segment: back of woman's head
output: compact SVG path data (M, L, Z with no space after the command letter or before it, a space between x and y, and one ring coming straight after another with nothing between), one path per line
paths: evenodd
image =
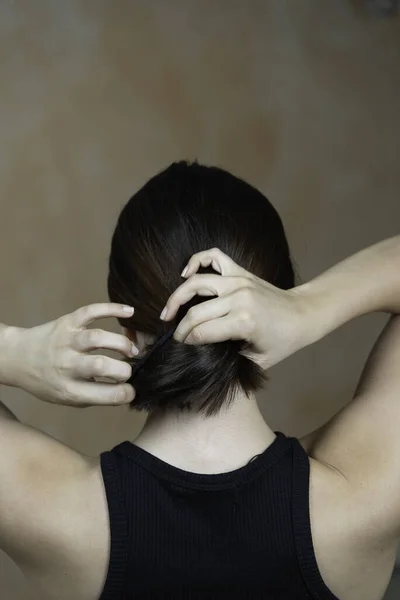
M155 337L154 343L177 325L191 307L212 298L196 296L181 308L174 320L166 323L160 320L159 316L169 297L184 281L180 274L192 255L203 250L217 247L243 268L278 287L288 289L294 286L294 274L287 242L281 220L271 203L256 189L220 168L203 166L196 163L177 162L173 164L147 182L128 202L120 214L113 237L109 265L108 288L110 300L135 307L133 318L119 321L123 326ZM150 412L173 408L201 410L207 417L217 413L224 404L229 405L237 391L254 392L261 388L267 379L261 368L240 352L249 347L245 341L230 341L201 345L194 345L178 342L171 338L154 352L137 372L131 382L137 393L130 407ZM198 269L198 273L217 273L210 267Z

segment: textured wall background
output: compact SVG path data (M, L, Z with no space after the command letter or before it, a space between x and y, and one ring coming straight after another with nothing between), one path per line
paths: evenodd
M365 16L358 2L318 0L289 1L191 0L71 0L62 3L49 0L0 0L0 193L1 213L0 260L2 278L1 321L22 326L36 325L90 302L106 300L105 278L111 233L121 206L148 178L174 160L184 158L218 164L260 188L280 210L303 281L359 249L399 232L400 206L400 34L399 20L378 20ZM350 398L364 361L385 318L377 314L350 324L275 368L269 388L259 398L270 426L299 436L323 423ZM124 407L82 411L45 404L18 391L4 388L1 396L21 419L86 453L99 452L135 435L144 421ZM0 582L8 600L31 597L18 570L5 555L0 555Z

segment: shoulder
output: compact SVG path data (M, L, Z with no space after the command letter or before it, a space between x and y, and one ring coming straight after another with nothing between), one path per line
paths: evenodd
M0 548L14 561L30 584L41 591L41 598L56 596L62 600L63 588L67 599L71 598L71 580L76 581L73 597L89 599L97 596L89 593L90 589L98 591L101 574L106 568L109 539L108 511L101 478L100 457L92 457L83 454L43 432L13 419L2 418L0 422L0 438L1 442L0 467L1 488L0 493ZM79 590L85 590L81 596Z
M109 565L110 535L108 506L101 471L100 457L86 457L82 457L84 468L80 475L70 479L68 488L64 488L63 494L55 496L55 503L45 519L40 539L36 540L35 561L30 556L17 564L31 587L41 593L42 598L51 598L56 596L61 600L68 600L72 597L76 600L97 600L100 596L106 580Z
M0 476L2 483L0 493L0 514L7 514L9 518L0 520L0 547L17 563L38 560L41 549L45 553L45 539L55 535L55 522L62 522L62 511L68 507L75 495L75 490L83 484L89 472L90 458L78 452L47 434L33 427L24 424L15 419L0 419L1 454L0 459Z
M373 419L363 420L357 401L353 400L322 426L299 439L300 443L309 456L314 478L318 477L328 485L328 479L337 482L337 478L329 478L335 473L340 479L339 491L346 497L346 504L350 511L354 509L353 518L367 524L371 544L390 544L398 542L400 527L400 478L395 477L397 459L388 452L386 458L384 454L385 443L382 439L381 449L376 442L377 434L374 428ZM364 542L368 543L367 539L363 538Z

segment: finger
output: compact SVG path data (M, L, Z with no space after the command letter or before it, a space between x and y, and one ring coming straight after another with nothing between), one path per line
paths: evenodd
M135 396L135 389L129 384L101 383L83 382L81 383L75 383L71 388L71 394L78 399L75 404L77 407L86 405L91 406L114 406L127 404L133 400Z
M113 350L119 352L127 357L132 357L138 353L135 347L132 343L126 336L98 329L86 329L80 331L74 336L72 344L75 349L81 352L87 352L98 349L102 349Z
M76 327L85 327L97 319L111 317L124 318L128 318L132 316L134 312L133 307L129 307L121 304L113 303L98 303L82 307L70 314Z
M219 296L230 293L234 290L249 285L249 280L242 277L222 277L218 275L208 274L196 274L177 288L170 296L165 307L167 311L165 318L163 319L167 321L174 318L181 305L185 304L196 295L203 296Z
M82 355L75 358L75 368L74 370L76 377L84 379L92 379L96 377L106 377L115 382L125 382L131 377L132 369L131 365L123 361L110 358L105 356Z
M194 345L210 344L230 340L245 340L249 341L250 336L246 333L246 329L243 325L232 312L225 316L220 318L205 322L191 330L188 336L183 342Z
M219 248L214 248L194 254L190 259L187 265L187 270L183 277L187 278L196 273L200 266L207 267L211 265L213 269L217 271L224 276L251 276L251 274L236 263L226 254L222 252Z
M190 308L186 315L179 324L174 333L173 338L177 341L183 342L194 329L205 322L214 320L227 315L232 310L233 304L232 305L233 294L219 297L200 304Z

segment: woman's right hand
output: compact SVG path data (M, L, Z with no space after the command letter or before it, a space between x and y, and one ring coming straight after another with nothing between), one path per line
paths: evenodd
M166 305L167 312L162 320L169 321L175 317L180 306L186 303L196 295L218 297L190 308L186 315L179 324L173 336L176 341L197 345L208 344L230 340L247 340L251 346L242 353L266 370L309 344L308 322L310 311L303 295L295 288L288 290L282 290L259 278L238 265L218 248L213 248L193 255L188 263L186 273L181 275L188 278L170 297ZM210 266L221 274L195 274L200 266L205 267Z

